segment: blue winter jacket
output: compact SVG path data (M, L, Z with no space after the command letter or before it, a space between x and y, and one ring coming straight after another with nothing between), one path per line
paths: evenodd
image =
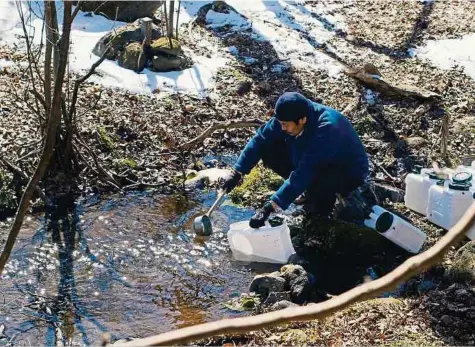
M271 198L280 208L285 209L301 194L309 187L315 177L317 166L328 164L337 166L348 173L348 177L364 180L368 174L368 159L364 147L350 122L336 110L309 100L311 113L308 117L302 133L296 137L289 135L283 131L278 120L274 116L262 127L258 130L256 134L248 143L242 152L234 168L243 174L248 174L251 170L260 160L260 148L263 143L268 143L283 138L289 147L293 169L289 177Z

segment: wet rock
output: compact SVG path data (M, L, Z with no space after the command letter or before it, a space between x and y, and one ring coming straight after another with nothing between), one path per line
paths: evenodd
M181 45L179 41L175 39L166 37L161 37L151 42L150 48L152 54L157 55L164 54L174 56L179 56L182 52ZM169 45L171 40L171 46Z
M142 71L145 67L146 61L147 59L145 54L143 51L142 46L139 42L134 42L127 45L123 51L121 51L118 57L118 63L121 67L138 72Z
M282 267L280 271L280 275L285 279L290 290L291 297L291 301L298 304L302 304L306 302L310 301L312 295L313 289L308 277L307 273L302 266L298 265L289 264Z
M276 292L284 292L285 288L286 282L284 278L280 277L280 272L275 272L268 274L256 275L250 285L249 291L254 292L259 295L264 299L268 298L269 293Z
M81 1L79 6L82 11L89 12L91 11L97 14L102 15L108 19L129 22L133 21L139 18L148 17L152 17L154 13L163 3L163 1Z
M291 307L297 307L298 305L292 302L286 300L282 300L282 301L277 302L270 307L269 311L275 311L285 309Z
M291 299L291 295L290 291L286 291L286 292L270 292L267 298L263 304L266 306L269 306L275 304L276 302L283 301L290 301Z
M186 186L192 188L194 187L198 189L203 187L206 185L218 183L221 180L223 180L230 175L230 170L217 168L211 168L196 172L190 170L190 174L193 173L193 177L187 180L185 183Z
M189 61L185 57L181 56L177 56L160 54L153 56L152 61L152 66L154 71L161 72L176 71L185 69L189 65Z
M120 51L122 51L129 43L134 42L143 43L144 35L142 34L140 20L138 20L133 23L109 32L98 41L93 50L93 53L98 56L102 56L110 44L111 48L106 56L107 59L116 59ZM152 24L152 39L159 38L161 34L159 28Z

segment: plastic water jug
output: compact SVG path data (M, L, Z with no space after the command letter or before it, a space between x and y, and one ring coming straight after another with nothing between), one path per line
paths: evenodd
M228 239L233 255L236 260L250 262L259 262L283 264L287 263L290 256L295 252L290 237L290 230L285 222L281 225L273 227L268 224L258 229L249 228L249 221L243 221L231 224L228 233Z
M411 253L417 253L419 252L427 237L425 233L416 227L412 225L403 219L391 213L378 205L374 205L372 208L372 212L370 215L370 219L366 219L364 223L367 226L377 231L382 235L393 242Z
M438 184L431 187L429 191L429 201L427 211L427 219L433 223L447 230L454 226L464 214L466 211L475 200L475 188L471 186L467 179L468 176L463 173L456 173L450 182L443 184ZM467 233L468 238L475 239L475 228L473 227Z
M404 199L406 207L420 214L426 215L428 201L429 189L431 186L436 184L440 180L444 180L449 178L449 173L436 173L431 169L422 169L420 174L418 173L411 173L406 176L405 182L406 186Z
M458 166L455 171L457 173L462 172L466 172L470 174L471 176L471 183L472 187L475 187L475 161L473 161L470 166L466 166L462 165Z

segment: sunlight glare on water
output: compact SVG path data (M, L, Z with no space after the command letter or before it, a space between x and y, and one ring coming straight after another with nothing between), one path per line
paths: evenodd
M205 196L205 206L176 204L174 196L155 196L135 193L122 197L113 197L101 201L73 203L63 211L54 211L44 216L34 216L25 222L14 251L1 278L0 287L5 304L0 309L0 325L5 324L8 337L16 333L15 344L26 344L34 342L44 345L56 345L50 331L62 321L63 338L76 344L99 344L104 331L110 332L113 339L151 335L181 327L237 315L222 305L237 293L246 291L256 272L233 261L225 233L230 223L250 217L252 212L236 208L233 214L227 205L225 214L218 210L213 217L214 234L207 239L195 239L191 229L191 223L195 216L202 214L211 204L216 195Z

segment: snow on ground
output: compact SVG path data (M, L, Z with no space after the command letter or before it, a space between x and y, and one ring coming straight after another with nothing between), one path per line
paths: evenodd
M13 65L13 62L3 59L0 59L0 68L8 67L9 66Z
M289 63L297 67L305 67L327 70L331 76L338 76L341 70L340 66L330 58L316 50L314 45L326 42L333 37L336 29L346 29L343 20L328 13L333 7L341 5L323 6L315 2L310 8L299 1L283 1L231 0L227 2L239 12L221 13L210 10L207 16L208 26L215 29L226 25L237 31L247 32L250 27L250 36L256 40L267 41L273 46L280 59L288 59ZM190 51L185 52L196 62L192 68L177 72L157 73L147 69L139 74L122 68L115 62L105 60L97 70L98 75L91 76L90 80L108 87L116 87L125 88L132 92L143 93L151 93L157 88L161 91L178 91L202 94L213 87L213 79L218 69L225 66L232 54L238 56L239 52L226 49L221 51L216 47L211 47L211 57L199 56ZM101 16L91 16L80 11L72 27L71 66L72 71L85 71L99 58L92 53L93 47L102 36L113 28L118 28L126 23L115 23ZM11 1L0 1L0 43L14 44L23 33L20 25L15 3ZM194 19L200 8L211 1L183 1L180 13L180 26ZM42 20L36 16L43 13L42 3L36 7L28 25L30 33L34 38L34 42L40 42L42 31ZM256 59L248 57L240 57L248 63L254 63ZM284 66L274 65L277 74ZM199 45L208 45L205 41ZM58 2L58 7L63 6Z
M98 74L90 77L89 81L98 83L104 86L123 88L136 93L151 93L157 89L163 92L172 92L176 91L203 94L212 87L214 77L218 69L225 66L227 60L223 57L217 56L207 57L195 55L192 51L186 54L191 57L195 63L190 69L164 73L157 73L146 69L139 74L121 67L114 61L106 60L95 70ZM97 41L108 32L114 28L118 28L127 24L122 22L114 22L99 15L88 15L81 10L73 23L71 34L71 42L70 67L73 71L80 72L86 71L99 58L91 52ZM17 38L23 34L15 3L0 1L0 22L6 30L0 31L0 43L13 44ZM28 23L29 30L34 42L39 43L41 39L42 27L42 20L36 16L43 14L43 8L40 6L33 9L34 13ZM185 18L191 19L204 2L194 3ZM62 4L57 1L58 13L61 13ZM59 18L60 23L63 18Z
M464 68L464 73L475 79L475 33L466 35L459 39L429 40L424 45L411 52L411 55L415 55L420 58L428 60L437 67L444 69L450 69L457 66Z
M252 27L251 35L255 40L268 41L281 59L289 59L290 63L297 67L309 67L315 69L328 70L330 76L337 76L341 70L341 66L332 59L315 49L314 45L325 43L333 37L336 29L346 29L342 18L328 15L329 7L321 6L316 2L311 10L297 1L262 1L240 0L230 0L226 2L236 9L237 13L232 12L228 14L220 13L210 10L207 15L208 27L215 28L227 25L231 26L232 30L245 32Z

